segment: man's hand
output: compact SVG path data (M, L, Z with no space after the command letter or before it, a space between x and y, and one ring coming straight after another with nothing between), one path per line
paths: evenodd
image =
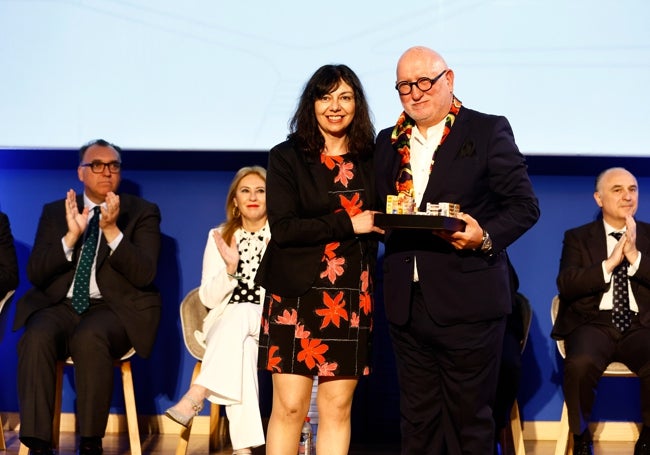
M625 256L624 254L624 250L626 242L628 241L626 235L623 235L617 242L612 252L608 258L604 261L607 272L611 274L616 267L620 264Z
M120 197L113 192L108 192L105 200L106 208L102 207L100 208L101 212L101 216L99 226L106 239L107 243L109 243L115 239L120 233L120 231L116 224L120 209Z
M476 220L468 214L460 212L457 217L466 222L465 231L449 232L451 231L434 231L435 234L449 242L452 246L458 250L465 249L469 249L474 250L480 248L482 244L483 230Z
M638 256L638 251L636 247L636 224L632 215L626 215L626 231L623 237L626 241L623 248L623 254L627 259L630 264L634 263Z
M73 248L77 241L83 234L87 226L89 210L86 208L80 213L78 209L75 190L70 189L67 193L65 203L66 219L68 230L64 238L64 242L68 248Z

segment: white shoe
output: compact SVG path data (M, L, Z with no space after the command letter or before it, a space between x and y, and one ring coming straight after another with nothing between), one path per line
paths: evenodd
M195 401L191 396L185 395L180 400L187 400L192 404L193 413L188 415L183 414L176 409L176 405L170 408L165 411L165 415L174 421L186 428L189 427L194 417L199 414L203 407L203 401L199 402Z

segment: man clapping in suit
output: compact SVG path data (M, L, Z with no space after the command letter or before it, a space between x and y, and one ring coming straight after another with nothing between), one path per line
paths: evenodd
M634 455L650 455L650 224L635 220L634 216L638 206L638 186L636 178L624 168L609 168L596 178L594 197L602 212L602 218L565 232L559 272L557 279L560 304L552 335L556 339L564 339L566 350L564 368L563 389L568 412L570 430L574 436L574 455L593 455L593 448L588 425L595 397L596 388L602 374L610 362L621 362L640 377L643 428L635 447Z
M78 428L80 432L79 455L98 455L102 453L102 442L108 418L112 395L114 361L134 347L139 355L146 357L152 349L160 317L161 302L160 295L153 282L156 275L160 244L160 213L157 206L138 197L126 194L116 194L121 178L121 149L102 139L84 145L80 151L80 163L77 169L78 177L84 186L83 195L76 195L75 190L69 190L65 199L47 204L43 208L32 252L28 261L27 274L33 287L18 301L14 329L24 326L25 330L18 344L18 393L21 419L20 440L29 447L31 454L52 454L51 432L55 392L55 369L57 361L72 357L74 363Z

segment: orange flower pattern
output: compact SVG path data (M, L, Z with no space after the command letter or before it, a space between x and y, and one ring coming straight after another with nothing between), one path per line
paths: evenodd
M325 260L326 264L326 269L320 274L320 278L325 278L326 276L333 285L337 277L343 274L344 270L345 259L343 258L334 257L334 258Z
M321 343L322 340L302 338L300 342L302 349L297 356L297 360L300 362L304 362L309 369L313 369L317 365L323 364L326 358L322 355L330 348L326 345Z
M275 353L279 350L278 346L271 346L269 350L267 369L274 371L280 371L280 370L277 365L282 360L278 357L275 357Z
M341 205L351 217L357 214L362 212L362 207L361 209L362 202L358 193L355 193L349 201L344 195L340 195Z
M370 269L371 249L361 235L345 239L333 239L322 245L323 251L320 267L312 288L303 296L296 298L267 294L262 317L258 367L275 372L327 376L359 376L370 374L370 349L372 329L373 295L373 284ZM356 160L347 155L339 156L321 155L321 165L319 169L331 184L327 189L332 213L344 211L350 216L363 212L366 196L361 177L357 173Z
M323 302L327 308L323 309L317 309L316 314L323 317L321 329L326 327L332 322L336 327L340 327L340 319L348 320L348 315L345 309L346 302L343 299L343 292L340 292L332 299L327 292L323 292Z

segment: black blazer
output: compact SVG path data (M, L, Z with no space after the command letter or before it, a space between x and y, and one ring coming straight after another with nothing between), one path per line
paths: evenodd
M270 150L266 185L268 218L271 231L271 237L255 279L268 292L287 297L299 297L307 291L320 273L319 269L326 244L333 241L354 238L355 234L349 217L345 211L334 213L330 211L327 190L329 184L317 170L322 164L317 160L296 149L291 141L285 141ZM363 181L369 205L363 209L374 209L376 199L373 174L372 160L358 158L358 171ZM376 256L377 241L369 235L360 235L372 260L373 268Z
M137 353L144 357L148 356L153 346L160 318L161 298L153 283L156 273L161 240L160 229L161 216L158 206L138 197L126 194L120 194L120 211L117 224L124 236L118 247L111 254L105 238L101 235L96 264L96 279L104 300L120 319ZM73 261L68 261L64 253L61 241L67 230L64 199L44 206L39 223L33 249L28 262L27 275L33 286L18 302L14 324L14 331L23 326L30 315L39 309L59 303L64 299L73 281L76 264L83 240L80 238L74 248ZM83 196L79 195L77 201L79 207L83 207Z
M607 257L606 235L602 219L565 231L559 273L557 279L560 301L558 313L552 332L552 338L563 339L577 327L596 318L599 313L599 305L603 295L609 288L612 282L606 283L603 278L602 263ZM650 328L650 224L636 221L637 234L636 245L641 254L641 259L638 270L630 279L631 288L639 309L639 317L642 325Z
M462 322L473 322L501 317L511 311L512 304L511 275L505 249L531 227L539 218L539 207L528 174L524 158L517 148L509 122L504 117L484 114L462 107L446 140L436 153L435 161L419 210L426 211L426 203L450 202L459 204L462 211L474 217L491 236L495 254L491 256L468 250L457 251L445 241L428 231L388 230L385 237L384 276L384 300L388 321L400 325L406 323L410 315L410 299L415 257L417 261L421 289L431 317L437 322L444 325ZM396 194L395 183L401 157L390 142L392 127L379 132L374 158L380 202L385 208L386 195Z
M14 240L11 232L9 219L6 214L0 212L0 300L2 300L8 291L15 290L18 285L19 279L17 258L15 248Z

